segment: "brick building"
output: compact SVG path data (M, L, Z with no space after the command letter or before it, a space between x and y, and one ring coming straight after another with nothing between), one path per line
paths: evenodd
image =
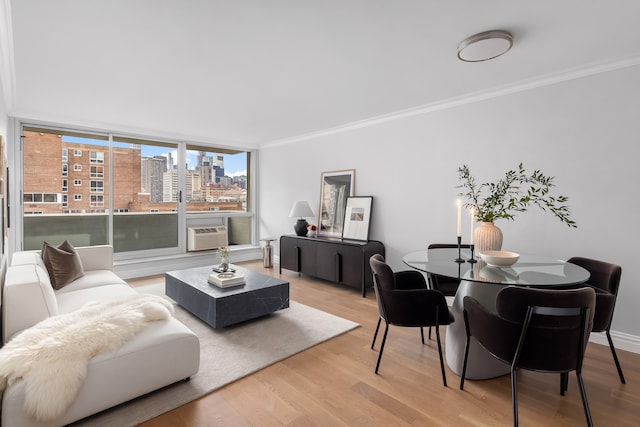
M24 164L23 180L24 196L24 212L38 214L83 213L102 213L108 209L109 191L109 158L107 145L79 143L63 142L61 135L25 131L23 140L24 148L23 152ZM141 190L141 158L140 149L133 146L129 148L113 147L114 172L113 181L114 187L114 211L127 211L132 204L135 196Z
M25 130L23 139L24 149L23 197L25 214L106 213L109 207L110 176L108 141L91 143L64 142L61 135ZM165 157L142 158L139 145L132 144L128 147L113 147L113 212L168 212L176 210L177 177L175 170L167 170ZM224 188L218 188L217 194L219 201L205 198L202 191L201 174L196 171L187 171L187 198L189 211L242 210L244 205L238 199L239 193L237 187L228 188L234 197L221 197L226 192Z

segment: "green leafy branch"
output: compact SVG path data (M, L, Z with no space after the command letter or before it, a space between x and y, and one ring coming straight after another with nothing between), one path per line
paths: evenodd
M566 204L568 200L568 196L551 196L550 191L554 184L553 177L547 177L539 169L528 175L521 162L516 170L508 170L503 178L497 181L477 184L475 178L470 172L468 166L464 165L458 169L458 175L461 182L456 188L462 188L466 190L458 194L467 200L465 206L475 208L475 213L478 221L487 222L492 222L499 218L514 220L516 212L525 212L531 204L536 205L544 211L549 211L569 227L577 228L576 222L570 218L570 209Z
M229 248L226 246L222 247L221 246L218 250L220 258L229 258Z

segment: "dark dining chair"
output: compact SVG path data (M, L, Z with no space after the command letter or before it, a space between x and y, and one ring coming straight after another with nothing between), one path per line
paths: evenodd
M441 291L446 296L455 296L461 280L452 279L444 276L429 274L429 280L430 288ZM458 245L457 244L433 243L428 246L428 254L430 249L457 249ZM467 244L460 244L461 248L469 249L471 245Z
M584 352L593 323L596 300L595 291L589 287L567 290L545 290L511 286L499 291L496 298L496 312L490 311L472 297L466 296L463 301L464 309L463 313L467 335L463 366L459 388L463 390L471 337L475 338L484 348L497 358L510 365L514 427L518 425L517 376L517 368L534 371L561 374L561 395L567 390L568 373L575 370L578 381L583 405L588 425L593 426L581 371Z
M425 343L423 327L428 326L435 327L443 383L447 387L446 376L439 330L439 326L451 324L455 320L449 311L444 295L440 291L428 289L426 281L423 275L417 271L407 271L393 272L381 255L377 254L371 257L369 261L373 275L374 288L378 305L379 317L371 346L374 348L382 319L385 323L385 329L380 348L375 370L376 375L378 372L388 332L390 325L405 327L419 327L423 344Z
M584 285L591 287L596 291L596 302L593 327L592 332L605 332L621 383L626 383L622 369L610 334L610 330L614 312L621 276L621 266L603 261L581 257L574 257L568 260L568 262L582 267L589 271L590 275L589 279Z

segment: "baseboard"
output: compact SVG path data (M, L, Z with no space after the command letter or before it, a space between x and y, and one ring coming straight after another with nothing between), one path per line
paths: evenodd
M633 335L615 331L611 331L612 340L613 340L615 348L632 352L640 355L640 337ZM595 332L590 335L589 341L595 343L607 346L609 346L605 333L595 333Z

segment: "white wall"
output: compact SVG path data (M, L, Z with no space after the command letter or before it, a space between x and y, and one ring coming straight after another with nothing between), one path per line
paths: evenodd
M7 124L8 122L7 109L5 101L5 96L2 81L2 76L0 76L0 136L1 144L0 146L2 155L6 157L7 137ZM4 276L6 265L6 251L1 255L0 262L0 288L3 286ZM0 240L1 238L3 247L6 247L6 241L4 235L4 231L2 231L2 235L0 235Z
M640 131L640 66L635 66L563 82L441 110L261 150L259 181L261 236L291 234L294 220L287 217L294 200L308 200L317 212L321 171L356 168L356 195L374 195L371 238L385 243L388 260L394 269L406 269L401 260L404 253L425 248L429 242L453 242L455 238L457 167L467 163L480 182L493 181L522 162L530 170L541 169L545 174L555 176L558 194L568 195L577 229L571 229L549 214L535 208L519 215L515 221L500 220L496 223L504 232L504 249L527 253L539 253L563 259L578 255L596 258L623 265L621 288L613 328L620 336L631 335L631 340L640 339L640 316L636 312L640 296L640 243L638 226L640 207L637 170ZM468 240L469 221L463 221L464 238Z
M4 144L6 144L7 132L7 124L8 120L6 103L5 102L5 98L4 89L1 81L3 76L0 76L0 135L2 138Z

